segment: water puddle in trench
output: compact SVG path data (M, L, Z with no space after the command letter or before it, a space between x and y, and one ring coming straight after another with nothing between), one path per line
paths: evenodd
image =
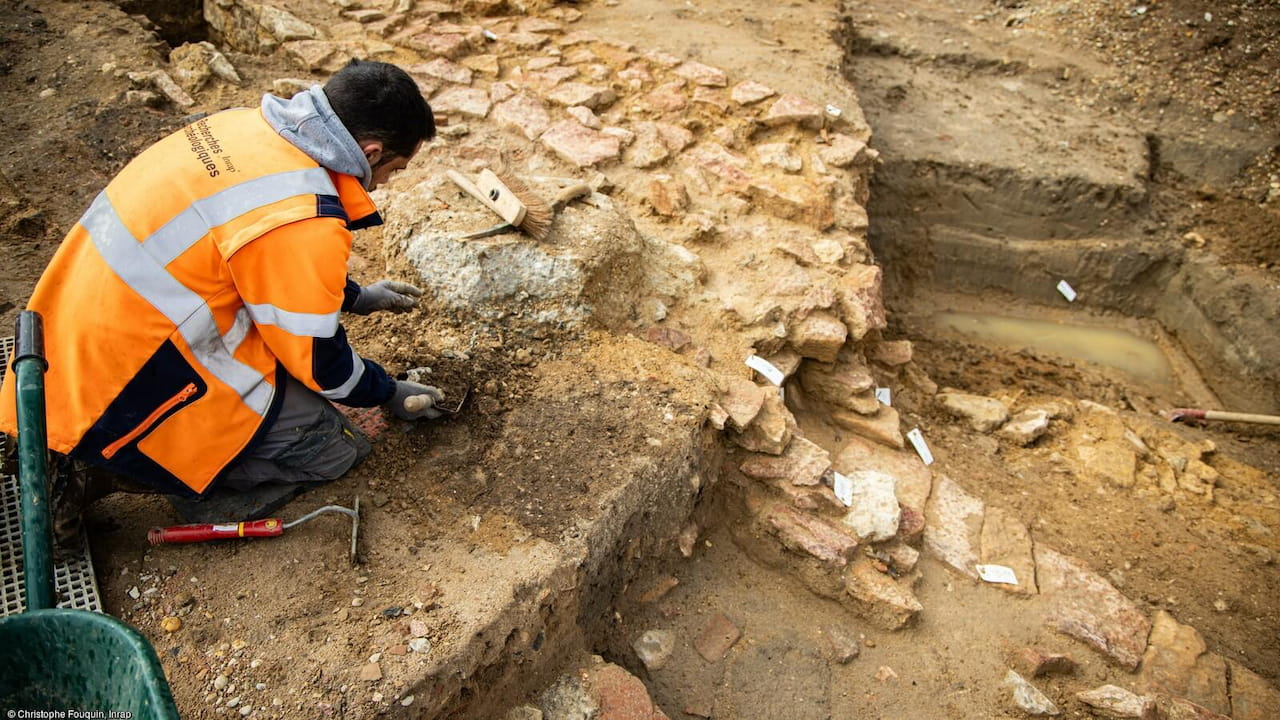
M936 327L957 333L984 343L1020 349L1025 348L1062 357L1079 359L1117 369L1141 381L1172 388L1177 386L1178 381L1169 359L1156 343L1120 329L1080 325L977 313L948 311L934 314L930 320Z

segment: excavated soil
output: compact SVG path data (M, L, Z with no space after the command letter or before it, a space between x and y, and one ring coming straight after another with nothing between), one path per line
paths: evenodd
M354 319L347 329L360 350L398 374L421 367L463 407L457 417L419 427L388 425L371 460L299 506L363 498L364 570L345 563L349 525L338 519L317 520L296 541L149 551L140 529L177 519L155 498L115 496L95 508L90 527L105 606L153 639L185 717L229 716L230 708L213 709L211 684L234 660L258 717L356 717L414 710L381 702L404 689L396 678L376 694L352 680L351 654L381 645L399 611L416 600L427 610L429 640L439 643L461 624L450 605L461 595L483 599L491 578L451 577L443 597L430 568L460 553L503 555L530 538L552 543L575 532L577 515L594 501L597 449L619 459L644 457L652 445L637 430L664 408L694 412L694 388L634 371L659 364L638 358L633 344L596 337L562 339L477 330L429 305L405 316ZM694 59L816 99L857 93L874 132L893 112L915 88L860 83L859 57L880 55L911 66L946 67L975 78L967 104L982 106L987 73L1049 89L1058 100L1090 108L1138 137L1187 138L1150 147L1171 158L1222 127L1257 139L1264 150L1209 166L1203 179L1179 171L1187 163L1159 164L1133 227L1162 243L1191 245L1272 289L1280 279L1280 152L1274 142L1280 118L1280 6L1260 1L1210 8L1185 0L1123 6L1102 2L843 3L579 3L581 28ZM1009 647L1062 643L1015 599L950 575L932 560L917 592L926 609L918 626L896 634L871 629L784 575L745 559L724 524L727 487L721 486L695 514L704 530L691 558L667 556L588 620L585 646L635 671L670 717L717 706L715 717L1015 717L999 684ZM1213 440L1210 462L1223 478L1214 502L1159 497L1090 483L1063 468L1075 437L1060 420L1037 446L1014 449L964 427L917 391L897 395L904 428L922 428L944 473L1028 523L1039 539L1088 563L1149 613L1162 608L1203 633L1210 649L1280 683L1280 499L1280 431L1253 425L1168 426L1188 441ZM5 258L0 280L0 321L10 325L65 231L124 162L196 111L255 104L274 79L301 73L282 56L227 53L246 82L209 86L190 110L128 103L129 82L110 71L145 58L161 63L175 42L202 39L199 26L161 30L105 1L0 5L0 135L0 220ZM914 341L914 363L940 386L1012 400L1092 400L1148 422L1197 396L1182 389L1149 387L1112 369L1024 348L1001 348L943 334L919 308L947 288L890 267L888 338ZM665 671L648 673L628 648L639 632L658 623L692 636L717 612L727 613L745 632L731 663L710 666L682 645ZM452 709L463 716L527 701L559 671L563 656L538 658L541 635L508 642L529 660L527 681L501 697L463 697ZM1068 58L1085 70L1066 78L1018 61L986 67L927 48L914 54L890 36L1013 57L1024 46ZM375 232L358 236L354 278L369 282L398 267ZM1064 693L1126 677L1077 645L1083 669L1050 687ZM862 640L863 656L846 666L830 662L830 630L841 625ZM961 297L957 310L1027 310L1017 297ZM667 573L681 583L659 602L639 603L636 594ZM1078 175L1109 172L1105 151L1062 155L1060 163L1094 162ZM732 277L732 261L708 248L704 258L714 275ZM827 57L826 73L795 75L794 59ZM674 234L673 226L634 208L644 232ZM319 670L301 681L281 646ZM872 186L872 237L877 242L876 200L902 188ZM167 614L184 618L184 630L171 636L158 627ZM517 411L535 393L545 401L537 418ZM573 429L547 448L548 427ZM802 426L822 422L800 412Z

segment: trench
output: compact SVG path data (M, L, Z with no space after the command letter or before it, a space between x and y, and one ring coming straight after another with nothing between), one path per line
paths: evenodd
M1280 350L1273 327L1247 308L1276 301L1264 284L1235 276L1164 230L1151 201L1167 172L1159 155L1160 138L1148 136L1141 180L1108 184L1082 173L1041 174L1014 166L958 161L944 153L909 155L894 144L894 127L919 121L883 101L896 87L874 85L875 76L854 69L882 51L862 42L848 29L837 40L846 48L846 76L867 105L874 146L884 160L873 175L868 206L870 245L885 276L883 292L893 331L909 325L923 337L956 335L993 348L1014 351L1025 348L1111 369L1133 383L1197 405L1265 412L1274 410L1275 369L1265 359ZM721 477L713 492L699 499L690 518L701 530L693 561L655 554L600 577L571 628L586 649L642 678L656 702L673 709L710 697L761 717L819 717L840 704L824 698L844 670L828 678L814 658L826 650L787 626L802 615L807 623L839 625L846 610L808 590L783 560L755 557L732 530L750 522L740 505L740 489ZM757 648L742 653L729 671L693 655L683 643L663 673L647 670L631 643L647 627L676 627L678 636L691 639L703 629L705 608L718 604L756 633ZM665 616L635 598L662 578L681 576L670 603L681 608ZM795 411L808 437L833 453L840 448L809 412ZM875 633L881 647L902 645L899 656L921 663L909 636ZM952 597L925 604L940 615ZM625 536L645 539L647 528L632 526ZM776 605L759 600L776 589ZM1062 283L1069 284L1074 299L1063 297ZM776 684L762 690L760 678ZM938 696L953 689L937 686Z
M1003 351L1029 350L1101 367L1159 395L1204 407L1275 413L1277 372L1269 359L1280 350L1272 315L1256 309L1280 307L1274 287L1222 266L1213 257L1185 245L1161 217L1152 197L1177 191L1167 180L1176 174L1158 148L1186 142L1147 133L1143 170L1136 182L1111 184L1069 171L1043 175L1020 167L957 161L944 153L909 156L894 145L892 127L919 121L876 100L892 96L896 86L874 85L875 76L857 71L859 60L882 53L844 28L845 74L866 103L875 146L884 162L874 172L868 206L870 245L886 279L883 290L893 332L910 326L908 337L959 337ZM776 579L767 563L752 564L729 530L745 519L734 509L736 490L724 481L693 510L706 538L733 549L710 550L683 573L692 588L674 601L699 609L717 601L732 609L760 634L758 650L769 658L740 677L707 668L699 657L677 655L678 672L648 673L630 644L639 627L620 622L629 613L679 626L686 637L699 631L691 609L660 617L618 594L614 601L624 610L616 625L595 626L585 633L588 648L644 679L655 699L674 709L699 696L689 688L717 686L716 702L761 703L752 710L764 717L775 702L791 717L821 716L839 704L813 698L829 691L812 662L813 647L789 634L783 602L814 622L840 616L815 596L796 597L797 578ZM654 576L677 573L678 561L652 559L632 580L652 583ZM758 602L774 584L783 588L778 604L761 613ZM806 435L830 450L838 444L806 427ZM881 634L875 639L883 646L910 640ZM903 656L919 663L918 648L903 647ZM941 614L950 597L926 605ZM746 677L776 682L763 691Z
M1005 351L1026 349L1101 366L1133 381L1206 407L1252 407L1257 413L1274 410L1264 391L1266 368L1252 362L1271 341L1250 326L1243 303L1234 313L1222 313L1222 269L1190 257L1185 248L1116 230L1102 237L1077 234L1079 217L1065 216L1056 197L1023 192L1018 207L1008 207L1006 197L984 197L970 187L990 184L967 168L896 167L892 165L872 182L870 243L886 273L885 298L887 306L929 335L956 336ZM1066 205L1076 209L1098 196L1099 189L1083 186L1053 191L1078 200ZM1033 188L1044 184L1041 178L1004 178L1003 183ZM914 212L922 196L934 203L927 215Z
M979 145L992 128L939 125L920 132L912 125L929 123L901 101L904 93L917 92L915 77L930 71L928 59L906 57L861 36L848 24L835 38L845 47L844 73L862 98L882 161L873 176L868 207L870 245L885 273L884 300L894 316L920 315L916 326L941 335L957 332L957 324L938 314L950 310L977 312L987 325L1050 322L1073 327L1079 353L1037 346L1035 331L1001 341L980 332L958 331L980 344L1041 350L1125 371L1105 356L1112 332L1131 333L1130 343L1155 345L1187 400L1215 408L1263 413L1277 412L1275 357L1280 348L1275 322L1276 288L1247 269L1222 266L1214 256L1185 242L1159 208L1192 199L1177 199L1188 168L1161 148L1194 146L1196 141L1147 128L1140 118L1119 130L1146 147L1132 150L1136 163L1131 177L1109 182L1084 167L1052 167L1052 172L1037 172L1037 162L985 160L982 152L957 156L952 146ZM978 67L971 62L960 74L938 69L939 86L959 93L984 81L1030 83L1036 79L1016 67ZM1037 139L1017 139L1019 127L1008 132L1024 154L1048 153ZM1213 149L1204 144L1187 150L1203 162Z

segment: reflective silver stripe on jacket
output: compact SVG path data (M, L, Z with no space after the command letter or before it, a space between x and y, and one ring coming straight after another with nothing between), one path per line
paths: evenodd
M266 416L275 390L261 373L232 356L249 329L243 308L225 337L220 334L211 309L202 296L191 290L166 270L165 266L209 233L210 228L230 221L265 204L300 194L337 194L328 174L321 167L263 177L228 189L192 205L141 243L127 230L105 192L100 193L80 221L107 265L130 287L174 324L191 349L194 356L212 375L236 390L246 405L262 416ZM259 305L249 309L247 314L287 319L278 325L291 332L289 324L315 329L328 321L328 316L286 312L267 305ZM340 388L327 392L325 396L342 397L341 390L354 388L365 368L353 351L353 374ZM253 194L274 187L279 180L288 191ZM336 312L332 321L336 332Z
M244 304L254 322L259 325L274 325L296 336L327 338L333 336L337 331L339 324L339 311L324 314L287 311L270 304L251 304Z
M325 390L320 393L323 397L332 400L340 400L346 398L352 391L360 381L365 371L365 364L352 348L351 351L351 360L353 367L352 373L346 381L340 386L329 390Z
M326 170L318 167L283 172L255 178L230 187L208 197L197 200L142 242L147 251L163 266L175 259L206 235L210 230L258 208L298 195L317 194L337 195L336 190Z

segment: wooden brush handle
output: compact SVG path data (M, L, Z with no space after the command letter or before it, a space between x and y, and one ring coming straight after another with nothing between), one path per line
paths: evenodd
M565 207L568 203L577 198L589 196L592 192L590 186L585 183L580 182L571 185L560 191L552 202L552 207L553 211L557 211Z
M501 209L474 183L464 175L455 170L449 169L446 174L459 188L480 202L500 217L506 219Z
M434 404L430 397L425 395L415 395L407 397L403 402L404 410L411 413L419 412L425 408Z
M519 226L523 221L527 211L526 206L514 191L509 188L493 171L486 169L481 172L476 184L479 189L492 202L496 212L508 223L514 226Z

